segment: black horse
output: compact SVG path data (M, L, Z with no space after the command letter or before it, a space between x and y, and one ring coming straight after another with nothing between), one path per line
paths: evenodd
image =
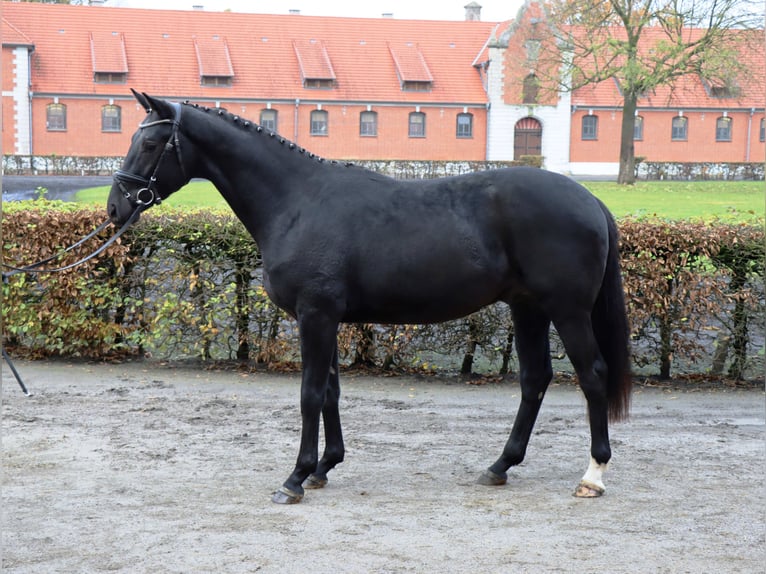
M351 165L323 160L279 136L222 109L170 102L132 91L148 115L135 134L121 170L117 172L108 200L108 214L119 225L172 194L193 178L210 179L252 235L262 251L265 289L273 301L297 320L301 340L302 374L301 396L302 432L296 467L272 499L278 503L299 503L306 489L325 486L328 472L345 458L339 408L337 332L340 323L430 323L459 318L500 300L511 306L520 371L521 404L502 456L478 479L481 484L504 485L508 468L521 462L552 373L548 332L552 321L574 367L587 401L591 435L591 462L574 495L591 498L604 493L602 475L611 456L607 422L627 417L631 392L628 327L619 265L617 227L607 208L581 185L563 176L533 168L507 168L433 180L400 181ZM324 421L325 449L321 460L318 455L320 412Z

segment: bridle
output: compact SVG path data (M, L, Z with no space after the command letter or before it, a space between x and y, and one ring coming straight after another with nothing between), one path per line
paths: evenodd
M185 181L187 177L181 155L180 141L178 134L180 125L181 105L174 102L168 102L174 107L174 119L167 118L140 124L139 130L162 124L173 124L172 132L166 143L151 175L148 179L144 177L121 169L116 171L113 177L124 198L130 201L135 209L147 209L153 205L159 204L164 200L155 188L158 172L166 155L174 150L180 168ZM125 185L126 182L137 183L143 186L134 192L129 191Z
M3 263L2 267L11 271L2 273L3 282L13 275L21 273L48 273L65 271L82 264L99 255L111 245L134 223L139 219L141 213L152 206L161 203L163 198L154 187L157 181L157 175L164 158L171 150L175 150L179 165L185 181L187 178L182 159L178 134L180 124L181 106L173 102L169 102L174 108L174 118L157 120L139 125L139 130L157 125L168 123L173 125L172 132L166 143L154 169L149 179L123 170L117 170L114 175L115 182L122 192L124 198L130 201L134 209L130 216L115 234L97 249L87 256L65 266L54 268L40 268L44 265L75 249L98 234L111 223L109 218L94 230L71 246L64 249L57 254L24 267L19 267ZM144 185L132 194L123 183L126 182L138 183Z

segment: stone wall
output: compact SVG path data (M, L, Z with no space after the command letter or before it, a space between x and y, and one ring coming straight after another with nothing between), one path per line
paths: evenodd
M123 157L90 157L3 155L3 173L7 175L75 175L79 176L96 175L109 176L122 166ZM764 163L751 162L733 163L689 163L641 162L637 168L638 180L764 180ZM355 164L399 179L431 178L458 175L471 172L520 165L535 165L534 156L524 161L412 161L398 160L356 161Z
M729 181L744 180L764 180L764 163L749 162L735 163L682 163L660 162L642 162L637 167L637 177L641 180L725 180Z

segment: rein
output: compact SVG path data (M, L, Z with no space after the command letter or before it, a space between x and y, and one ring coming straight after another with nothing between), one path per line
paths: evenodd
M65 271L80 265L98 256L116 241L131 225L137 221L141 213L153 205L161 203L163 198L154 187L157 181L157 174L166 154L174 149L184 179L186 179L186 174L181 155L180 142L178 134L180 125L181 107L178 103L173 103L175 113L173 119L162 119L151 122L140 124L138 129L142 129L162 124L172 124L173 128L170 136L167 141L151 175L148 179L136 174L119 169L114 174L114 182L122 192L123 196L133 204L134 210L128 219L115 234L91 254L65 266L54 268L40 268L44 265L75 249L105 229L111 223L108 219L86 236L57 254L24 267L19 267L3 263L3 268L10 269L10 273L2 273L3 281L14 275L21 273L49 273ZM135 193L131 193L124 184L126 181L143 185Z
M65 271L80 265L94 258L100 254L110 246L134 223L138 220L140 213L147 208L138 206L134 211L129 218L116 233L97 249L90 254L72 263L65 266L54 268L39 268L47 263L78 247L88 240L95 236L109 225L111 221L107 220L86 236L71 246L67 248L58 254L39 261L24 267L18 267L3 263L3 267L11 271L7 273L3 273L3 281L7 280L11 276L21 273L52 273Z

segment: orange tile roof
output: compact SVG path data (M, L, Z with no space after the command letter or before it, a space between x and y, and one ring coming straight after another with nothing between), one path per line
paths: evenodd
M128 73L127 57L125 51L124 38L123 34L115 32L111 33L100 31L95 31L90 33L90 42L92 63L94 72L115 73Z
M330 80L337 79L329 56L327 50L322 41L311 38L312 39L301 39L293 41L293 47L296 55L303 80L311 79Z
M398 77L401 82L433 82L433 77L430 72L427 64L419 47L411 42L401 45L391 45L389 42L389 49L394 61Z
M484 104L488 99L479 73L472 65L496 24L489 22L399 20L385 18L369 19L190 11L149 10L33 3L3 2L3 20L31 39L35 46L32 90L38 94L63 95L67 93L120 95L131 87L169 98L251 99L329 101ZM99 30L123 35L128 67L127 85L95 84L88 51L89 34ZM214 34L225 39L234 75L231 87L201 86L199 65L193 39L211 38ZM434 80L429 92L403 92L388 45L405 46L410 43L418 46ZM304 89L300 67L292 42L302 45L312 39L325 49L336 80L332 89ZM211 60L222 62L221 53Z
M211 36L207 35L202 37L195 37L193 41L199 69L199 76L234 77L234 72L226 40L217 35Z
M677 79L672 86L661 86L641 97L638 102L639 108L708 108L718 109L727 108L756 108L763 109L766 86L766 52L762 38L763 30L757 31L733 30L734 34L756 34L758 40L745 42L739 45L739 59L748 67L748 73L736 79L738 90L737 96L724 98L713 95L698 74L686 74ZM622 107L623 99L616 81L611 79L595 85L588 86L575 90L572 96L572 104L582 107ZM667 39L666 33L659 29L644 29L641 50L649 50L656 42ZM700 35L703 30L694 30L691 37Z
M33 42L24 34L4 18L2 20L2 41L3 45L33 45Z

